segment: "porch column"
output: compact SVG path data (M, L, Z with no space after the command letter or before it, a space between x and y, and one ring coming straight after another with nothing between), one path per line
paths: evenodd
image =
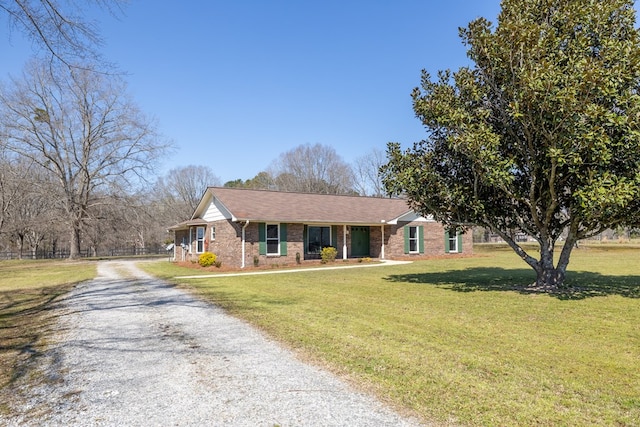
M245 268L245 250L246 238L246 234L245 230L249 223L248 219L243 225L241 231L241 246L242 244L241 250L241 254L242 258L241 263L241 268Z
M347 225L343 225L343 260L346 260L347 258Z
M381 259L385 260L385 245L384 241L385 229L384 225L381 225Z

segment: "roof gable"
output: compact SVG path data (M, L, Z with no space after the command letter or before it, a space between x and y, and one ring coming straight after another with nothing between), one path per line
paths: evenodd
M391 224L396 224L399 222L412 222L416 221L421 222L435 222L433 215L429 215L426 217L423 216L412 210L407 212L402 215L387 222Z

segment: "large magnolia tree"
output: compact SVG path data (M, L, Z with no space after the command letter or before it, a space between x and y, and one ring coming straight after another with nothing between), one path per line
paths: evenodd
M635 25L634 2L629 0L503 0L496 27L481 17L459 31L474 65L456 71L440 71L436 80L423 70L422 86L412 93L414 110L427 129L427 139L404 151L395 142L388 145L388 162L382 169L387 192L405 194L414 208L451 226L480 225L500 235L537 274L537 285L552 290L562 286L572 250L579 240L595 235L610 227L638 224L640 206L640 40ZM514 240L515 231L525 232L539 243L539 255L529 253ZM562 238L565 243L557 253L553 251Z

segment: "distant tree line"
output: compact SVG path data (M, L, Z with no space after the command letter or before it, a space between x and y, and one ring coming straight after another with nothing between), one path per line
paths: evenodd
M365 196L383 197L385 193L379 175L379 169L384 163L386 158L384 152L374 148L368 153L356 159L353 166L344 161L332 147L319 144L304 144L282 154L268 166L266 170L260 172L254 177L245 181L238 179L226 182L224 187L258 189L323 194L347 194Z
M79 209L82 214L80 218L67 206L75 199L75 195L65 196L65 189L59 176L48 168L45 161L17 155L3 144L0 158L0 258L25 258L99 256L128 254L164 253L166 245L172 240L166 229L170 226L190 218L208 186L216 186L287 191L380 196L372 182L364 185L356 180L356 169L341 159L332 148L320 145L302 145L280 156L268 169L247 180L240 179L223 183L210 166L192 165L175 168L152 181L141 181L129 187L117 177L109 178L94 190ZM326 155L306 164L298 164L294 161L297 157L309 152ZM367 176L376 177L377 163L371 163ZM335 166L337 173L327 171ZM380 156L374 149L371 156ZM297 164L295 168L290 168L290 164Z

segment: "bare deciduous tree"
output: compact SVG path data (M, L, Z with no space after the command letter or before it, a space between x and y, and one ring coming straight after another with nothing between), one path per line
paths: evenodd
M282 191L293 191L309 193L332 194L345 194L354 192L352 187L353 175L351 168L337 153L333 148L319 144L312 145L302 145L282 154L279 159L273 162L270 168L270 175L275 177L275 187Z
M148 192L143 190L135 194L105 195L101 203L93 207L90 218L87 222L85 236L85 246L93 256L100 254L114 255L142 253L143 250L151 250L162 241L162 236L152 236L151 230L155 231L159 228L167 229L158 225L158 213Z
M18 250L19 258L23 257L25 249L28 249L29 257L34 258L40 246L52 229L51 225L56 222L55 205L59 199L59 193L55 187L51 174L34 164L28 159L17 159L15 169L20 191L12 207L11 234Z
M94 23L84 18L87 6L96 5L113 13L119 12L128 0L93 0L80 2L69 0L0 0L0 10L7 14L11 28L20 31L51 55L66 64L76 64L80 61L85 62L88 58L95 60L99 58L97 48L102 42Z
M6 232L6 228L11 216L11 209L20 192L20 186L17 177L14 159L9 158L5 153L0 153L0 237Z
M165 225L170 225L175 221L181 221L193 214L205 191L210 186L217 186L221 185L220 179L209 167L200 165L190 165L183 167L175 168L169 171L165 176L160 178L156 186L156 200L162 205L158 208L162 210L167 210L171 212L172 222Z
M5 154L0 160L0 247L7 249L15 247L18 253L18 257L21 258L26 247L33 256L48 233L48 229L55 220L53 206L58 197L51 185L50 175L36 165L30 160L15 156L9 156Z
M355 189L360 195L365 196L383 197L386 193L381 180L380 169L383 165L387 163L386 152L374 148L372 151L356 159L353 166L354 174L354 185Z
M120 192L122 188L133 189L145 173L150 173L157 158L164 154L167 144L161 141L153 126L126 95L124 85L118 77L91 72L90 67L73 68L33 62L27 68L21 81L13 79L11 88L3 87L0 91L0 104L4 133L0 138L6 141L6 147L13 152L34 162L55 176L61 195L60 204L70 231L70 257L79 257L83 224L89 216L92 206L99 202L101 195Z

